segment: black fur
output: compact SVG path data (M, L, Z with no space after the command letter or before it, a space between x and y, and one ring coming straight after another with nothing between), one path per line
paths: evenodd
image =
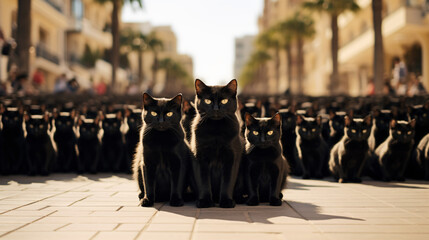
M296 157L296 115L292 110L288 109L281 109L279 112L281 116L282 122L282 129L281 142L283 150L283 155L287 160L290 167L290 175L302 176L302 171L301 164Z
M123 168L125 156L125 142L124 129L121 129L125 126L123 122L122 113L118 112L115 114L106 114L102 122L103 134L101 148L101 158L100 162L102 171L108 171L118 172L122 170Z
M54 138L57 148L58 154L57 152L56 170L60 172L67 172L76 170L77 164L77 140L76 135L74 130L75 124L75 111L65 112L54 113L54 123L55 129Z
M23 109L19 108L8 107L2 109L2 136L3 140L2 144L2 148L4 152L2 154L3 158L1 164L1 173L6 175L9 174L15 174L27 172L25 168L26 164L25 144L23 122Z
M77 132L79 133L78 140L78 152L79 150L77 169L79 173L84 172L89 172L94 174L99 171L99 165L101 149L101 139L103 134L102 130L100 126L100 117L98 116L94 119L87 119L82 116L78 121L78 125Z
M426 136L422 138L416 149L415 156L417 162L421 170L423 171L425 180L429 180L429 134L426 135Z
M374 119L373 121L374 123L372 131L368 141L370 148L371 151L374 151L380 144L386 140L389 135L389 124L393 117L393 116L390 110L375 110L373 113Z
M139 109L128 109L126 115L126 122L128 126L128 130L125 135L126 147L126 156L124 168L123 170L127 173L132 173L132 163L140 137L140 132L142 125L142 111Z

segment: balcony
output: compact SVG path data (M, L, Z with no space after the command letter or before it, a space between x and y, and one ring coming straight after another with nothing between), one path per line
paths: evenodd
M39 44L36 47L36 56L39 57L46 59L48 61L57 65L59 65L60 61L58 56L52 53L46 49L43 45Z
M58 11L58 12L63 13L63 6L60 5L57 1L51 0L43 0L47 3L52 7Z

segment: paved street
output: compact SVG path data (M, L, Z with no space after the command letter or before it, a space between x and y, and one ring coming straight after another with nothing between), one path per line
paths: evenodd
M176 240L189 239L244 239L248 240L257 239L339 239L343 240L364 239L410 239L429 239L429 184L425 182L385 183L366 181L362 184L340 184L329 181L305 180L290 178L288 189L284 191L285 201L282 207L270 207L265 204L255 207L240 205L233 209L212 208L208 209L196 209L193 202L179 208L174 208L164 204L158 204L153 208L145 208L137 207L137 188L129 175L94 175L80 176L69 174L58 174L48 177L36 177L12 176L0 178L0 239L121 239L172 239Z

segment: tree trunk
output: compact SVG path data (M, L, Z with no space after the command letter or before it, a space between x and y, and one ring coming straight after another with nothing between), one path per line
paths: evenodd
M18 3L17 26L17 46L18 60L19 72L29 74L30 68L29 50L31 46L31 0L19 0Z
M112 3L113 3L112 18L112 50L111 54L112 72L112 76L111 87L112 91L116 91L116 71L118 67L119 63L119 7L120 9L119 3L120 5L119 0L113 0Z
M384 82L384 51L383 47L382 26L382 0L372 0L373 19L374 37L374 65L373 63L374 71L374 77L375 93L378 95L382 94Z
M331 25L332 35L331 44L332 66L332 71L330 87L330 91L331 95L334 94L338 94L339 92L339 80L338 59L338 50L339 46L338 27L338 17L336 14L332 14L331 19Z
M292 90L292 59L291 46L289 45L287 45L285 51L286 51L287 65L287 70L288 86L289 92L291 95L293 91Z
M158 55L156 50L154 50L154 58L153 62L152 71L153 84L156 84L157 78L156 73L157 75L158 67Z
M278 90L280 86L280 51L279 47L276 47L275 50L275 71L276 85L276 89Z
M303 45L303 41L302 37L298 37L297 40L297 47L298 51L297 62L297 71L298 89L298 94L302 95L303 93L303 83L304 79L303 76L304 60Z
M143 66L143 56L144 52L142 51L138 51L138 85L140 88L142 84L144 79Z

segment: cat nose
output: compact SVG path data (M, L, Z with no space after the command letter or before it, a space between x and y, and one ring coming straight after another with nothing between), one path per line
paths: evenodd
M159 118L159 122L162 122L160 123L164 122L164 120L162 116Z
M265 136L262 135L261 138L261 142L265 142L266 140Z
M214 106L214 110L219 110L219 105L215 103Z

